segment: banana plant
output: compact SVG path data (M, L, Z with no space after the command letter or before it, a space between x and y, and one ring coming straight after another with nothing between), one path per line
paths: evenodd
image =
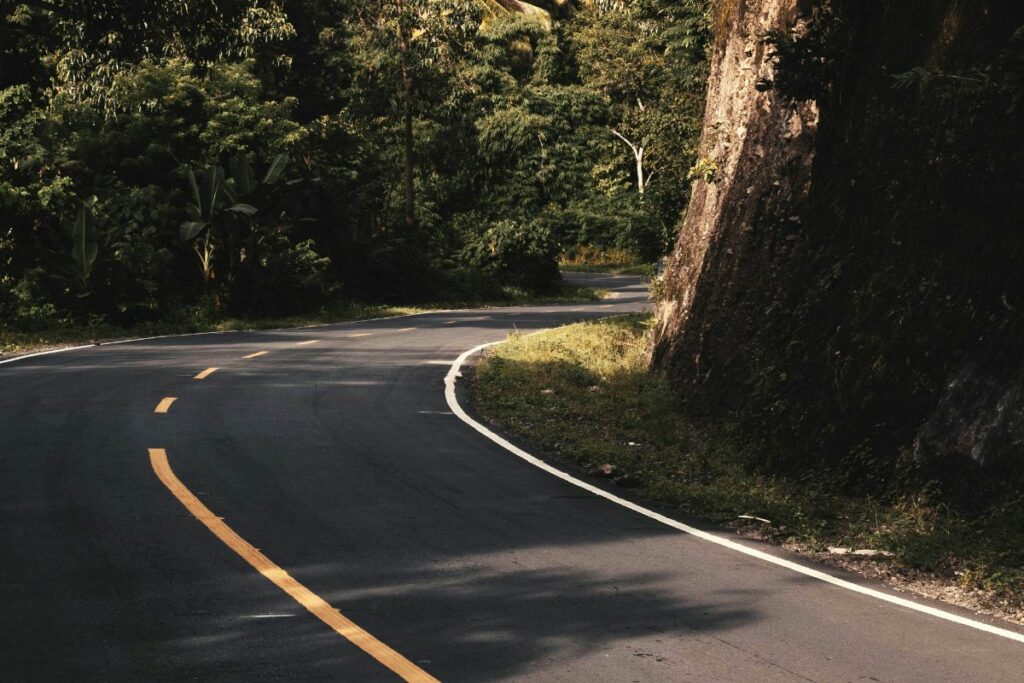
M251 217L258 213L256 207L246 203L233 201L230 194L226 189L225 171L221 166L212 165L196 173L188 169L186 175L191 189L192 201L185 207L191 220L182 222L179 231L181 240L190 244L198 257L204 285L204 294L208 293L210 283L215 276L214 269L214 256L217 244L214 232L219 223L223 222L227 214L235 214Z
M259 212L257 204L266 208L272 194L273 186L279 183L288 162L288 155L278 154L271 162L262 179L258 180L248 159L243 155L234 156L229 161L230 177L226 176L224 168L218 165L212 165L197 172L188 169L186 173L191 192L191 201L186 208L190 218L180 225L180 239L191 244L198 257L204 284L204 294L208 293L210 283L215 277L215 254L220 245L227 249L227 268L229 282L236 267L237 253L236 243L240 233L248 231L251 253L255 252L256 238L253 223Z
M71 236L72 244L71 255L73 263L71 270L72 279L79 290L78 297L88 297L90 280L93 266L98 256L99 244L94 222L94 217L89 203L83 203L79 209L71 225Z

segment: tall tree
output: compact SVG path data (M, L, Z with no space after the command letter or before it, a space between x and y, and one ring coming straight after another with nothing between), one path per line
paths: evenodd
M472 51L481 16L479 5L452 0L374 0L356 12L358 27L354 32L353 44L362 85L372 92L372 98L385 105L384 115L395 114L401 122L402 176L404 222L408 231L413 232L417 226L416 193L415 122L417 118L429 117L431 107L443 99L466 54Z
M703 84L705 72L707 26L706 3L695 0L672 2L653 0L626 3L603 0L595 3L591 10L577 14L575 30L571 34L582 82L608 96L610 103L608 134L620 141L628 150L634 173L636 193L643 196L657 174L664 177L666 185L686 186L686 170L691 162L703 107Z

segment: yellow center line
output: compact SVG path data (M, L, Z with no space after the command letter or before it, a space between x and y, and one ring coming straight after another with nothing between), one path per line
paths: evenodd
M351 338L355 338L362 337L371 336L371 333L356 333L352 334L346 335L346 337Z
M294 345L301 346L314 344L319 342L321 340L315 339L310 339L312 340L307 340L298 342Z
M268 353L268 351L260 351L244 356L243 355L243 359L250 359L258 357L264 355Z
M173 403L177 400L176 397L165 397L159 402L154 411L154 413L167 413Z
M160 448L148 449L151 465L158 478L183 505L191 513L217 537L261 574L340 635L348 640L406 681L418 683L438 683L435 678L347 618L320 597L292 577L287 572L242 538L220 518L215 515L179 480L170 467L165 450Z
M212 367L206 369L199 373L193 378L196 380L203 380L219 369L216 367Z

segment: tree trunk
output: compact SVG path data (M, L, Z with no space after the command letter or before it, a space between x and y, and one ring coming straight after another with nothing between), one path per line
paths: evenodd
M907 88L895 88L893 76L921 70L944 76L998 70L1015 43L1014 29L1024 23L1024 4L1003 2L866 3L861 0L831 0L828 13L808 0L718 0L699 163L705 178L694 182L691 199L669 262L648 350L653 369L667 376L702 413L738 422L768 464L792 471L828 464L860 481L891 479L901 457L935 464L935 475L955 483L974 470L1015 466L1024 478L1024 328L1017 318L1024 309L1024 242L1017 217L1024 215L1024 150L1011 143L1024 118L1010 96L980 83L968 94L939 78ZM774 59L765 35L792 42Z
M638 194L643 195L645 190L646 184L643 162L645 148L641 145L637 145L632 142L616 129L612 128L609 130L624 143L627 145L633 154L636 166L637 182L637 186Z
M655 365L669 370L683 383L698 383L706 380L710 350L705 347L705 323L711 307L721 314L718 298L761 264L743 261L746 250L755 244L755 225L770 204L772 213L787 216L796 212L808 192L818 114L814 101L789 105L772 90L764 91L754 86L773 79L772 66L761 36L773 31L787 32L796 19L797 0L758 0L746 3L718 2L718 32L712 54L703 131L698 153L700 160L716 170L709 182L694 180L690 201L675 249L668 263L666 279L667 295L657 308L657 321L649 351ZM742 261L746 272L734 267Z
M414 150L413 127L412 104L411 100L413 91L411 78L404 77L403 127L404 149L404 183L405 221L408 228L414 228L416 224L414 174Z
M635 154L636 162L637 182L638 194L643 195L645 188L645 182L643 160L644 148L640 147Z
M414 83L411 72L410 55L412 35L411 28L406 17L404 0L396 0L399 16L399 45L401 60L403 107L403 134L404 168L403 180L404 192L405 222L408 229L412 230L416 224L414 173L413 103L414 93Z

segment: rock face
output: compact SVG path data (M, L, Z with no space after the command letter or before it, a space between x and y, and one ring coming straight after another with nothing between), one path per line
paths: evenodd
M951 458L980 467L1002 471L1011 468L1024 450L1024 338L1018 322L1018 329L996 339L978 351L955 372L941 393L938 404L918 431L913 446L915 459L919 462L930 463Z
M1018 137L1024 123L1024 3L992 0L903 0L810 2L799 0L722 0L715 5L716 32L704 127L692 195L668 269L649 352L653 368L670 376L695 408L740 423L757 441L765 465L786 469L825 463L862 480L884 480L903 467L954 480L965 470L1020 471L1024 458L1024 323L1024 148Z

